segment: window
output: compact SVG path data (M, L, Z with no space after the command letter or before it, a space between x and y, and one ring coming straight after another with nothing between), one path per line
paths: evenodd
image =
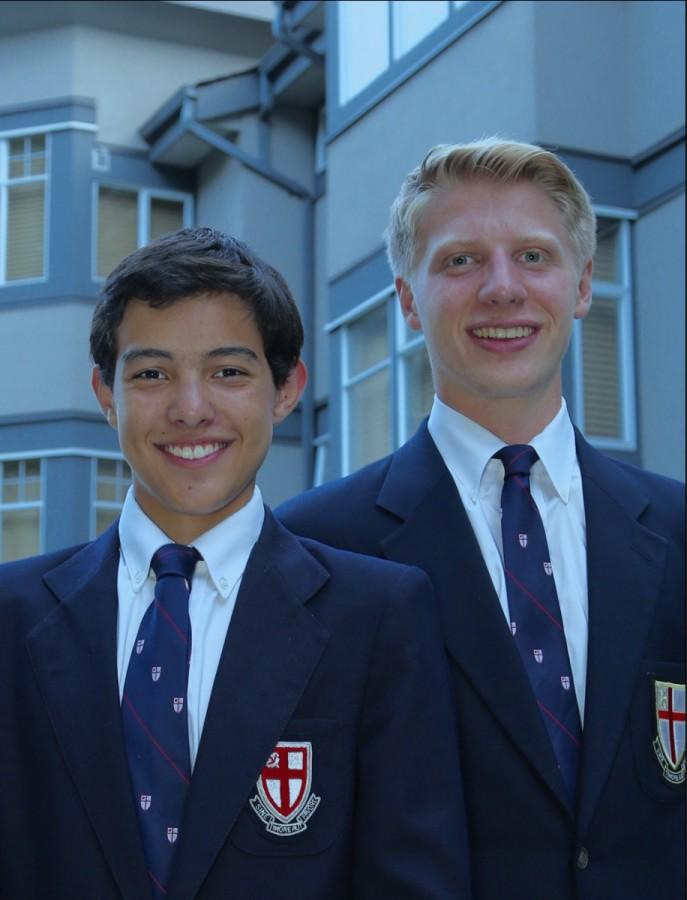
M343 366L342 391L343 474L348 473L388 453L407 439L430 410L434 391L423 335L407 328L392 288L387 288L348 315L342 325Z
M434 47L423 49L428 52L442 50L442 41L453 39L471 26L498 4L476 0L370 0L339 0L337 5L338 55L338 68L335 74L338 84L335 94L339 106L346 105L385 75L387 79L393 80L401 74L409 74L418 62L412 53L429 35L434 35Z
M609 210L597 210L597 250L594 261L592 306L586 318L575 323L572 345L572 355L575 386L574 418L579 427L595 445L607 449L632 450L636 448L634 359L630 255L630 222Z
M0 249L0 280L2 284L43 278L45 274L45 235L48 143L45 135L28 135L0 140Z
M93 501L92 508L91 537L96 537L106 530L115 520L119 514L131 481L131 471L128 465L124 460L116 459L101 459L92 460Z
M0 463L0 562L15 560L41 552L42 474L41 460L37 459L9 460Z
M99 278L106 278L112 270L123 258L136 249L163 235L191 224L191 201L187 195L171 192L139 190L100 185L97 194L97 232L95 274Z

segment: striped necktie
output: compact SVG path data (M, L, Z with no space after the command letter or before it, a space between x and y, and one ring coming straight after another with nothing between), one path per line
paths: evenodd
M142 620L127 670L122 705L123 729L131 779L153 896L165 897L176 843L180 835L185 798L191 777L187 716L187 687L191 648L189 609L190 586L196 562L201 556L195 548L168 543L154 554L151 566L157 577L154 598Z
M555 753L571 805L575 804L578 762L582 730L552 566L542 520L530 492L530 468L539 457L533 447L526 445L511 445L501 449L495 456L503 462L505 475L501 498L504 565L512 634L519 650Z

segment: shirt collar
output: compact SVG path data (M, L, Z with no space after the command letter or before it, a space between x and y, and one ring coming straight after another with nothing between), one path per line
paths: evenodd
M485 470L494 454L504 446L504 441L472 420L445 404L436 395L428 421L428 430L454 479L460 482L473 503L477 502ZM537 450L541 463L550 479L555 490L564 502L568 501L576 458L574 433L564 398L561 407L553 420L529 443Z
M255 486L252 497L247 504L193 541L192 546L196 547L204 559L197 564L196 573L206 572L216 590L224 598L228 597L244 570L247 560L260 533L264 520L264 506L259 488ZM121 513L118 527L122 560L128 572L133 590L138 593L149 575L152 557L161 546L170 542L170 538L145 513L136 500L132 486L127 493Z

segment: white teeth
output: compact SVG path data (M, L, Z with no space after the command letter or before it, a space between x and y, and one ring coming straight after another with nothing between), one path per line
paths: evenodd
M165 450L172 455L179 458L188 459L201 459L217 451L226 445L222 443L212 443L212 444L188 446L166 445Z
M526 337L532 334L535 329L528 326L518 326L505 328L501 327L487 327L475 328L473 331L474 335L480 338L503 339L510 339Z

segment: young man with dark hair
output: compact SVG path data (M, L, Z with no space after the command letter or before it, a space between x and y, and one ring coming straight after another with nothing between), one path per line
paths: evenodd
M0 895L6 900L157 897L256 900L421 900L469 897L456 734L437 621L426 611L434 603L429 581L419 570L338 551L291 535L263 505L255 481L277 424L295 407L305 383L300 317L284 280L243 244L203 227L171 234L125 258L107 280L92 321L93 388L134 475L119 521L93 543L0 566Z
M482 900L678 900L684 896L685 673L684 568L684 485L601 455L573 428L562 395L561 366L575 320L585 317L591 305L595 220L588 195L573 173L556 155L532 144L496 139L435 147L406 179L391 211L387 247L401 308L409 328L424 333L436 394L431 413L412 438L391 456L285 504L276 513L294 531L340 547L419 566L429 573L439 598L459 724L475 898Z

